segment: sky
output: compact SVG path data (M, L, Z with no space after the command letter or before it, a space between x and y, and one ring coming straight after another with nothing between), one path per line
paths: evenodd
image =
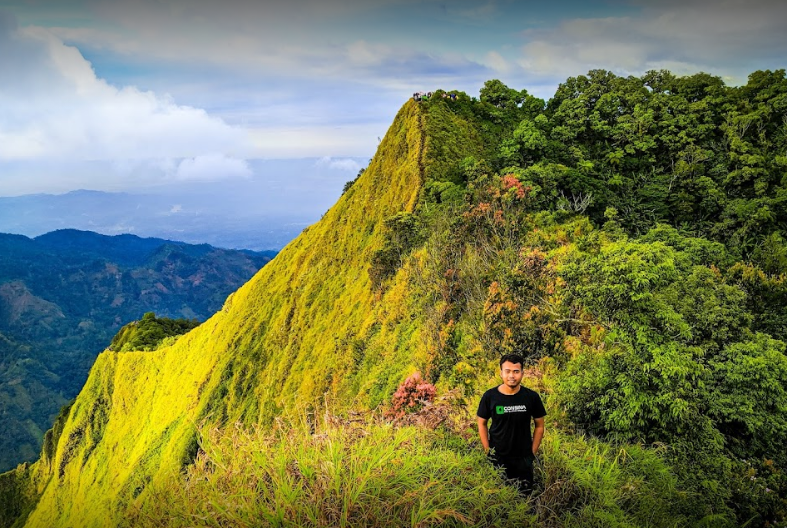
M745 83L749 73L759 69L783 69L787 60L787 1L778 0L611 0L607 1L449 0L0 0L0 197L34 193L62 193L77 189L122 191L250 180L274 177L260 172L254 160L307 158L326 175L329 188L338 190L368 161L401 105L417 90L458 89L476 96L484 81L495 78L548 100L561 81L599 67L623 75L640 75L651 69L668 69L677 74L713 73L732 85ZM275 177L298 178L282 169Z

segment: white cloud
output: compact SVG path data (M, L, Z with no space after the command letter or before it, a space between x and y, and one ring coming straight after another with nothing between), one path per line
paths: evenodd
M90 64L76 48L66 45L46 29L34 27L19 29L6 18L0 26L0 105L0 161L58 159L81 160L114 160L121 166L126 159L134 166L147 159L196 158L205 154L219 152L226 156L242 155L250 148L246 132L230 126L200 109L177 104L168 97L130 87L117 88L97 77Z
M368 66L380 64L386 57L390 55L391 51L389 47L380 45L372 45L362 40L351 43L347 47L347 56L352 63L363 66Z
M498 52L493 50L487 53L485 57L484 63L488 66L493 70L497 72L504 73L508 73L511 69L511 67L507 60L501 56Z
M175 173L175 179L180 180L211 181L233 177L234 178L240 177L245 178L251 177L252 173L247 162L244 160L228 157L221 154L208 154L182 160L179 164Z
M218 3L211 0L136 0L129 2L110 2L95 0L89 3L90 13L114 29L109 31L99 29L66 27L53 28L57 35L71 42L114 51L124 54L239 67L274 67L281 73L297 74L305 69L319 69L328 56L341 52L342 46L325 37L330 33L328 21L345 19L345 15L388 4L417 0L344 0L340 2L328 2L324 0L290 0L286 2L253 2L233 0Z
M732 1L726 0L710 3L705 0L669 0L665 2L649 2L637 0L632 3L641 7L641 14L622 17L570 19L553 28L527 31L522 34L529 42L523 46L519 64L528 74L561 78L585 73L591 68L603 68L622 74L639 74L650 69L668 68L678 75L706 71L744 83L747 74L758 68L781 68L787 49L787 41L784 37L783 21L787 18L787 3L773 0Z
M93 50L106 50L143 61L155 59L206 69L218 68L246 76L253 76L255 71L293 79L350 81L391 88L393 82L418 75L423 80L428 73L450 71L454 79L466 78L467 68L478 70L479 64L431 51L438 49L418 39L395 39L390 43L368 31L373 26L387 31L385 26L406 23L407 17L395 15L378 26L375 22L359 24L358 33L365 37L355 38L349 22L356 18L379 16L380 11L400 6L402 13L418 13L426 1L441 5L442 0L292 0L285 2L248 2L244 0L228 0L219 3L209 0L135 0L131 2L112 2L92 0L89 15L99 20L104 27L52 27L51 31L65 41ZM495 9L493 2L479 11L485 13Z
M377 138L384 135L391 122L385 122L347 126L321 126L295 127L258 128L250 129L250 134L254 143L255 150L260 153L260 157L272 158L312 157L317 156L331 156L338 153L345 156L364 156L373 153L378 143Z
M361 166L356 160L349 158L334 158L326 156L319 159L316 163L317 166L325 166L331 169L351 173L356 173L360 170Z

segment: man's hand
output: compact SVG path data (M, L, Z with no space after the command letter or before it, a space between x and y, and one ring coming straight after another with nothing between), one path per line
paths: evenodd
M477 421L480 440L484 449L484 453L488 453L490 448L489 445L488 419L477 417Z
M533 455L536 455L542 440L545 430L545 417L539 418L534 418L535 427L533 433L532 447L532 451Z

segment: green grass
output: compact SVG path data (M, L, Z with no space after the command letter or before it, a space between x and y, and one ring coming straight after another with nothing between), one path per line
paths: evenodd
M692 520L676 513L687 500L676 489L676 479L663 459L663 450L628 444L618 446L595 439L551 431L544 440L542 463L538 468L541 475L537 505L540 527L588 527L592 526L649 527L678 527L689 526Z
M369 414L346 417L303 415L277 420L272 428L216 427L206 425L201 429L199 457L185 472L174 471L148 489L146 495L129 506L123 526L182 528L193 526L238 527L348 527L527 526L545 528L601 527L662 528L690 526L694 520L677 513L688 499L675 489L676 479L663 459L662 450L633 445L619 446L550 429L536 470L537 484L535 494L523 498L486 459L474 437L464 438L453 429L429 427L429 416L424 416L419 425L396 425Z
M513 488L504 484L480 451L467 448L458 450L448 442L443 434L417 427L397 427L377 420L327 418L312 433L306 419L295 424L279 420L271 430L238 426L223 429L207 428L203 430L200 456L185 474L173 473L164 482L151 488L143 501L131 508L127 516L126 526L176 527L199 526L341 527L428 526L522 526L524 522L532 525L534 513Z

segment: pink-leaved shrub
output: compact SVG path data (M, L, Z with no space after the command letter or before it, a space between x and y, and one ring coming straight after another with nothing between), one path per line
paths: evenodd
M395 419L399 419L408 414L419 411L425 404L430 403L434 400L436 394L436 390L434 385L422 379L420 372L415 372L400 384L393 396L390 409L385 414L390 418Z

